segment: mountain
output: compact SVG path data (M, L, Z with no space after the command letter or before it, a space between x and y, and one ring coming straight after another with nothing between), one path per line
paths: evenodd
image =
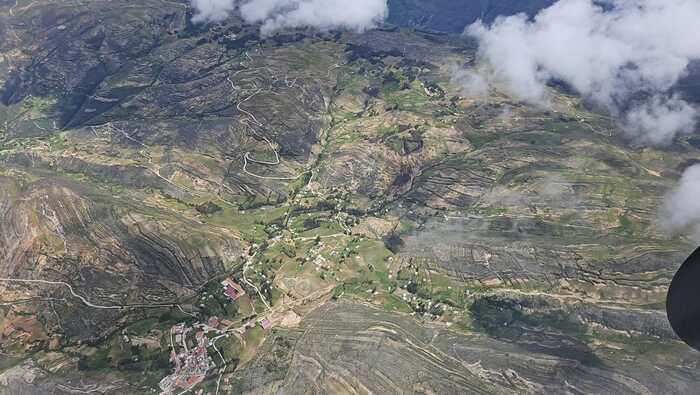
M477 1L469 0L439 0L431 1L409 0L389 0L390 12L389 21L397 25L441 32L461 33L465 27L479 20L489 23L499 16L507 16L524 13L532 17L540 10L553 4L555 0L481 0Z
M494 89L477 96L466 93L454 75L455 67L470 67L474 46L457 35L388 26L362 33L293 29L265 37L235 14L222 23L193 25L187 3L167 0L115 1L35 0L31 2L0 1L0 389L0 393L100 392L108 394L197 391L208 393L544 393L690 393L696 388L700 358L674 336L664 314L665 291L676 269L695 246L683 237L669 237L656 226L657 208L685 169L696 162L700 148L692 135L664 148L636 147L613 120L573 94L552 88L552 108L533 107ZM402 24L457 32L477 15L497 15L508 2L490 2L458 21L449 15L415 24L405 15ZM394 2L391 7L433 7L441 4Z

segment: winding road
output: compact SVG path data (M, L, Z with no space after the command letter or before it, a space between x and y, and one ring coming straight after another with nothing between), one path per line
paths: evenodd
M309 171L303 172L295 177L275 177L261 176L250 172L247 168L249 162L271 166L276 166L281 163L278 151L274 147L270 140L256 132L254 128L248 124L251 122L258 127L262 127L265 125L257 119L253 113L241 107L245 103L263 91L263 88L258 87L254 82L255 91L244 99L239 101L236 105L237 110L247 116L239 121L257 136L265 140L276 157L275 162L258 160L252 157L251 152L246 152L243 157L244 164L242 170L248 175L260 179L274 181L295 181L299 179L305 174L309 173ZM226 78L234 92L240 89L235 86L229 75ZM254 62L246 50L245 55L251 62ZM296 85L296 79L293 80L292 86ZM289 82L285 83L289 88Z
M121 305L100 305L91 302L81 295L75 292L75 291L71 285L65 282L59 281L38 280L11 278L0 278L0 282L20 283L29 284L57 285L65 287L70 291L71 295L80 300L85 305L92 308L106 310L119 310L131 308L152 308L175 307L179 308L184 313L190 315L194 315L183 310L179 304L143 304Z

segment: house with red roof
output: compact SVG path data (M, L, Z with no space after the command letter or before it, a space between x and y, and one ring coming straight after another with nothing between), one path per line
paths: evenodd
M234 301L238 299L245 294L245 290L241 286L230 279L227 278L221 282L223 289L224 295L226 295L230 300Z

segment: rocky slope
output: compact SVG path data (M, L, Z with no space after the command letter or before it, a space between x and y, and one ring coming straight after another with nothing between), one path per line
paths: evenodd
M0 392L57 393L98 390L104 393L148 393L172 371L173 325L224 320L228 336L208 350L219 369L211 370L199 389L237 393L315 392L558 393L688 393L697 379L698 356L676 339L664 318L663 303L672 274L693 247L688 240L663 234L656 226L657 206L683 170L698 160L697 135L663 148L636 147L607 115L586 106L578 97L552 88L553 105L548 110L521 103L496 89L479 96L467 94L454 78L454 69L473 67L474 44L462 37L386 27L362 33L292 30L266 37L234 16L221 24L191 25L187 3L168 1L0 1L0 303ZM411 15L394 11L395 22L430 29L432 23L457 28L472 18L411 22ZM220 280L231 276L247 293L234 303L222 295ZM473 12L493 16L512 3L489 1ZM264 331L256 322L264 317L273 328ZM396 1L393 8L420 6Z

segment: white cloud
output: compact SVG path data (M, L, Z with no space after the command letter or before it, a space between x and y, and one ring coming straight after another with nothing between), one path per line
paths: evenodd
M498 18L490 27L478 22L467 28L466 32L480 40L479 57L489 62L495 77L505 82L511 93L522 99L539 103L547 101L546 84L553 79L563 80L584 96L606 106L623 120L630 131L648 143L666 143L676 135L690 131L698 113L697 109L677 97L671 97L667 93L684 74L690 61L700 58L700 45L696 42L700 34L700 24L696 22L700 13L700 0L609 0L606 11L592 0L560 0L530 20L524 15ZM632 96L641 92L650 95L651 99L629 110L621 111L621 104L628 105Z
M252 22L262 22L261 30L263 34L268 34L278 29L300 27L314 27L323 30L338 28L361 31L374 27L388 16L388 6L386 0L250 0L241 5L241 13L246 20Z
M698 110L684 101L675 96L670 97L661 95L657 95L640 105L633 108L625 114L625 123L630 126L627 132L639 138L644 143L656 145L666 144L672 141L676 134L691 134L698 120Z
M489 83L487 79L477 71L463 68L456 64L455 64L450 67L451 77L451 82L455 85L462 87L462 93L468 96L480 96L488 93L489 89Z
M236 0L190 0L193 8L195 9L195 14L191 20L195 23L214 21L220 21L225 19L228 17L229 13L233 11L235 7Z
M268 34L279 29L301 27L313 27L323 30L338 28L361 31L374 27L388 16L388 9L387 0L237 0L190 0L195 10L194 22L218 21L224 19L239 5L242 17L249 23L261 23L261 33Z
M660 213L660 222L662 229L670 233L679 233L691 231L696 241L700 241L700 198L700 165L696 165L687 169L684 173L677 187L672 192L667 195Z

